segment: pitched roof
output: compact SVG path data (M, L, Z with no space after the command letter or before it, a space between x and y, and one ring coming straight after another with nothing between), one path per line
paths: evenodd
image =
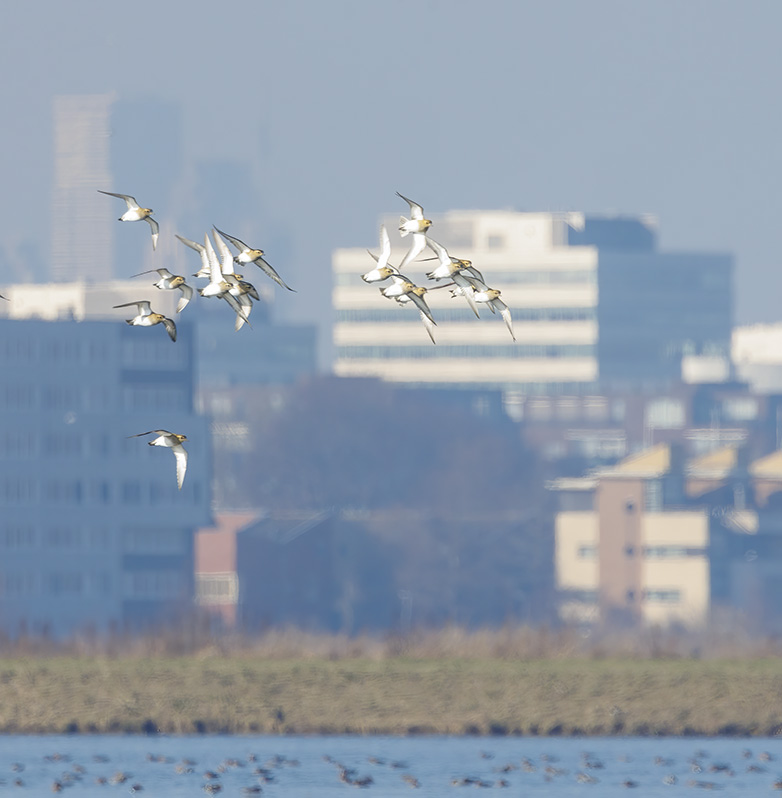
M750 474L755 477L760 478L782 480L782 450L777 450L767 455L752 462L749 467Z
M601 473L606 476L651 478L661 476L670 470L671 462L671 453L669 444L659 444L627 457L612 467Z
M728 445L707 453L699 457L692 458L687 465L687 471L690 476L699 476L707 478L724 478L738 466L738 447L734 445Z

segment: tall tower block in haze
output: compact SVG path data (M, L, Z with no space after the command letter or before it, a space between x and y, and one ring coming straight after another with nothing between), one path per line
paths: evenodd
M111 107L116 95L112 93L93 95L63 95L54 98L54 178L52 201L51 278L55 282L82 280L91 281L107 281L113 277L112 255L114 230L112 215L108 212L106 198L98 193L98 189L111 190L112 180L110 166L110 127Z

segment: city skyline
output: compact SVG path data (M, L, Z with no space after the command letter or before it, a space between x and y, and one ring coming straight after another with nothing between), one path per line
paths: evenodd
M325 7L305 1L282 7L229 1L216 18L203 3L191 4L185 17L176 9L158 8L154 25L91 1L49 10L43 19L30 6L15 10L16 35L0 58L9 74L24 66L26 79L9 82L0 92L9 114L0 151L8 201L0 222L4 280L13 280L13 268L47 258L53 164L52 101L58 95L116 92L121 100L169 103L182 109L182 168L192 177L203 163L245 164L260 195L247 210L260 245L274 237L281 242L268 255L302 289L277 304L282 318L329 323L329 257L336 247L375 245L378 219L397 210L395 190L420 200L434 216L453 209L582 210L589 212L653 213L661 219L664 249L729 251L737 256L737 323L779 320L774 297L782 283L775 267L774 221L782 211L771 172L781 122L764 89L780 64L774 35L782 9L768 1L738 8L729 2L626 4L613 0L558 6L494 1L479 12L470 3L362 4L343 0ZM235 42L239 25L259 37L258 47L233 46L231 59L202 59L194 41ZM138 136L123 156L128 174L165 170ZM220 226L231 229L224 197L196 197ZM21 49L34 33L52 43L34 62ZM106 186L108 190L144 195L144 186ZM138 61L138 72L122 65ZM449 45L456 55L441 58Z

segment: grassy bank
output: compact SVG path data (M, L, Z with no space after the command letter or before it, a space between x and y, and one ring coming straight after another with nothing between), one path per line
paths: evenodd
M0 659L0 733L124 732L205 733L511 734L564 735L648 734L773 735L782 731L782 666L777 659L736 660L530 659L453 657L433 659L404 656L331 658L264 658L244 653L225 655L205 653L192 657L138 656L121 657L17 656Z

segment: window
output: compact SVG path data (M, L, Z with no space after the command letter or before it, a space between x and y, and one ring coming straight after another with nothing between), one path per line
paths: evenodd
M33 478L8 476L4 478L0 482L0 504L9 505L27 505L35 502L37 498L36 482Z
M88 359L91 364L94 364L102 362L108 362L110 358L109 353L109 348L107 342L103 341L98 341L90 340L88 346Z
M89 530L88 537L88 545L90 549L109 549L110 539L108 530L104 528L94 528Z
M604 397L585 397L583 401L583 414L585 419L596 421L604 421L608 420L608 400Z
M252 447L249 425L244 422L233 421L229 422L212 422L211 427L212 439L216 448L227 450L227 451L244 452L250 451Z
M46 530L45 535L45 541L47 548L52 549L58 548L61 549L72 549L81 547L81 530L67 527L55 527Z
M4 339L0 349L0 354L6 361L29 362L35 359L36 353L36 347L34 341L26 336L17 338L13 337Z
M592 321L596 320L596 309L592 307L512 307L512 316L514 321L559 322ZM401 311L405 310L390 304L387 308L367 308L341 309L336 311L336 322L387 322L412 323L416 317ZM458 307L438 308L436 313L437 321L458 322L469 322L475 317L467 306ZM512 281L501 281L495 279L491 281L501 288Z
M551 419L551 399L547 398L532 398L527 401L526 406L526 415L530 420L541 421Z
M187 551L186 536L179 528L155 527L144 527L140 528L128 527L121 530L122 549L125 553L142 554L183 554Z
M16 572L0 573L0 596L7 598L17 598L28 597L36 594L38 590L38 584L36 575L34 573Z
M52 503L75 504L81 504L83 499L83 489L81 481L77 480L49 480L44 487L44 492L45 500Z
M97 411L113 409L114 402L112 396L112 392L109 388L105 387L92 386L86 393L85 397L86 403L86 409L93 411Z
M30 525L8 525L0 528L0 547L7 550L26 550L34 549L36 545L36 538L35 529Z
M507 344L495 345L474 344L429 346L417 345L355 345L338 347L337 354L339 359L380 358L384 359L399 358L435 359L450 358L506 358L510 359L543 358L579 358L594 357L596 348L591 344L513 344L509 338Z
M56 572L48 575L46 582L46 592L51 595L63 597L80 595L83 591L83 577L81 573L75 572Z
M94 433L89 436L89 450L92 455L107 455L111 453L111 440L107 433ZM128 453L123 450L123 454Z
M144 332L156 333L163 332L151 328L146 330L133 330L133 335L125 339L122 343L122 365L126 368L139 368L144 370L166 368L184 368L188 362L189 348L182 346L174 346L165 334L161 339L144 336ZM130 333L130 327L128 330L123 332Z
M80 391L77 387L57 386L48 386L43 389L42 396L42 405L45 410L72 410L81 408L81 402Z
M109 504L111 500L111 487L109 482L105 481L100 481L96 482L92 482L90 486L90 502L97 504Z
M4 409L11 410L26 410L35 409L36 405L35 400L35 390L31 385L15 384L6 384L0 393L0 401Z
M90 594L101 596L106 596L111 594L111 578L109 574L104 572L99 572L97 573L93 573L88 576L88 590Z
M64 361L79 362L81 353L79 341L69 340L65 340L57 338L49 341L43 345L42 358L58 364Z
M578 399L574 397L562 397L556 400L555 407L555 413L557 418L563 420L574 420L578 418L580 414L580 403Z
M645 415L645 425L650 428L673 429L683 428L686 422L684 404L682 401L667 397L651 400L646 406Z
M163 482L155 481L149 482L150 490L150 503L153 505L168 504L172 504L176 502L180 496L185 495L178 488L172 474L172 478L166 478ZM189 480L185 487L189 488L190 484Z
M124 386L123 391L122 403L125 410L155 410L160 408L186 410L189 405L189 396L184 386L170 386L166 387L148 386Z
M681 592L677 589L649 589L644 591L644 600L650 603L654 603L673 604L680 603L681 599Z
M202 573L196 575L196 594L197 602L203 605L226 604L235 604L238 599L238 578L236 572L212 573Z
M182 575L177 571L141 571L132 573L124 573L123 582L125 597L135 599L172 599L181 597L184 589Z
M80 455L82 450L82 435L75 431L70 432L50 432L45 434L43 438L42 445L43 453L47 455L58 456L71 456Z
M588 590L570 590L566 591L565 597L569 600L586 603L595 604L598 602L598 591L594 590Z
M722 406L723 416L726 420L735 421L750 421L755 419L759 416L758 400L752 397L736 397L722 400Z
M663 487L662 480L647 480L645 483L644 497L645 509L650 512L658 512L662 510L663 506Z
M644 557L652 559L663 559L705 556L705 549L697 547L687 547L679 545L658 545L644 547L643 552Z
M126 481L122 483L121 489L122 503L135 505L141 503L141 485L139 481L134 480L132 481Z
M36 454L36 442L34 432L21 428L6 430L0 435L0 457L4 458L15 459L23 457L30 457Z

